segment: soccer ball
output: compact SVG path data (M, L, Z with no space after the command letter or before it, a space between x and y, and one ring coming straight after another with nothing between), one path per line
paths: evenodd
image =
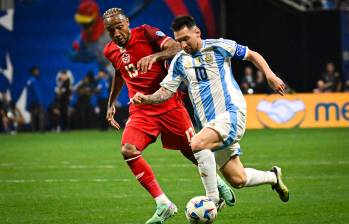
M214 202L212 200L205 196L197 196L189 200L186 206L185 214L188 221L192 224L212 224L215 219L217 215L217 209Z

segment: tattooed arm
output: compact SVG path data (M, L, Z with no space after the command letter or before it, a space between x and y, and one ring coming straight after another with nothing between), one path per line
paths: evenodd
M161 87L161 88L151 95L145 95L141 93L137 92L130 100L131 103L136 104L159 104L169 99L173 96L174 92L171 91L163 87Z

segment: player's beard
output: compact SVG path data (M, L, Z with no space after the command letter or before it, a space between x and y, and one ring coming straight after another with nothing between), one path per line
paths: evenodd
M189 54L193 54L194 53L192 48L190 47L188 47L184 49L185 52Z

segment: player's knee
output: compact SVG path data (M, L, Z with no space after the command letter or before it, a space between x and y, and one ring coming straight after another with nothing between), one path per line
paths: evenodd
M228 182L230 183L232 187L237 188L243 188L245 185L247 180L246 175L242 174L241 175L237 175L231 176L228 178Z
M121 154L123 155L124 159L128 159L132 158L141 154L134 145L128 144L127 143L123 145L121 149Z
M206 144L204 140L205 139L203 139L200 137L193 137L191 141L191 148L193 152L199 151L205 149L205 144Z

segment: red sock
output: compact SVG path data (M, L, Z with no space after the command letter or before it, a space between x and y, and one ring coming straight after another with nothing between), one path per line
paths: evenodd
M156 180L155 176L149 164L145 161L141 155L137 157L127 160L126 160L130 168L137 179L144 188L151 194L153 198L155 198L163 193L163 192L160 186Z

